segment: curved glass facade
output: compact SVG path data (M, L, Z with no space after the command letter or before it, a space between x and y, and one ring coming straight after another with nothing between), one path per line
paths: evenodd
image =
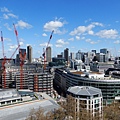
M95 87L101 89L103 97L103 100L104 104L108 104L112 102L115 98L115 96L120 96L120 79L112 78L97 79L93 79L85 77L69 72L70 71L64 72L64 70L58 69L55 70L55 75L54 82L61 87L62 91L63 89L66 90L66 91L63 92L66 92L67 90L68 88L72 86L90 86ZM66 88L63 88L64 87Z

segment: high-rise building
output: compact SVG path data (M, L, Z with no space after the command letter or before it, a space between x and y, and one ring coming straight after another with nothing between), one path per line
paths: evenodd
M16 65L20 65L20 51L23 57L25 53L26 54L26 49L20 48L19 50L19 54L16 55L16 63L15 61ZM25 57L26 60L26 55Z
M25 54L26 53L26 49L20 48L19 51L21 51L22 54ZM20 52L19 53L20 55Z
M92 50L92 52L96 54L96 50Z
M67 47L64 51L64 57L66 61L69 61L69 49Z
M70 59L75 59L74 54L72 51L70 54Z
M64 52L61 52L62 57L64 58Z
M27 46L27 58L29 63L33 62L32 61L32 48L29 44L29 46Z
M106 53L108 53L106 48L102 48L104 49L100 49L100 53L108 54Z
M50 46L46 48L46 60L47 62L51 62L51 47Z
M79 50L76 54L76 59L79 60L83 60L84 56L84 53Z
M62 58L62 57L61 53L60 55L57 55L57 58Z

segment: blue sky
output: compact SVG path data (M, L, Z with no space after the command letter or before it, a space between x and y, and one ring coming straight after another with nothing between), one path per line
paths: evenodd
M18 37L20 42L21 48L25 48L29 45L31 45L33 49L33 58L39 58L43 52L43 47L45 49L51 33L53 29L54 31L53 37L50 42L50 46L52 47L52 56L59 54L64 51L65 48L69 48L70 52L75 52L75 53L79 50L86 52L93 50L91 49L96 49L98 53L101 48L107 48L115 56L120 55L120 13L119 15L120 9L120 0L0 0L0 29L3 33L5 54L8 57L10 57L16 48L17 44L16 38L14 32L13 23L15 24L18 32ZM2 58L2 43L0 49L0 55Z

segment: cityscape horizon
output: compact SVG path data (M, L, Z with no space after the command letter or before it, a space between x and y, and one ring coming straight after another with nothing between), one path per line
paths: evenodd
M53 36L49 44L52 48L52 56L56 56L56 55L61 53L65 48L69 48L70 52L76 52L79 50L86 52L90 51L93 49L97 50L98 53L101 48L106 48L115 56L119 56L120 48L119 49L120 39L120 32L119 27L120 23L119 19L120 17L117 13L120 9L119 5L119 1L114 1L112 0L108 2L106 1L98 1L92 0L92 2L88 0L82 1L77 0L75 1L71 0L71 1L57 1L53 0L49 1L37 0L35 2L32 0L30 3L28 0L24 1L16 1L14 0L10 2L2 0L0 8L1 13L0 16L0 29L3 33L4 44L5 50L5 55L9 58L16 48L17 47L17 43L14 31L13 23L15 24L18 32L18 37L20 42L21 48L26 48L30 44L33 48L33 58L39 58L43 53L43 48L46 48L51 32L54 30ZM2 50L0 52L0 56L2 56ZM0 50L2 48L0 45ZM22 8L21 10L21 6L23 6Z

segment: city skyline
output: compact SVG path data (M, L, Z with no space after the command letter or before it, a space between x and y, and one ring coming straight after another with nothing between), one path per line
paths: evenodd
M0 11L0 29L3 33L5 54L8 57L10 57L17 47L17 41L14 32L13 23L15 24L18 32L18 36L20 43L21 47L26 49L28 45L31 45L33 49L33 58L39 58L43 52L43 48L46 48L52 29L54 32L52 38L50 42L50 45L52 49L52 57L56 56L62 52L67 48L69 48L70 52L78 52L79 49L84 52L88 52L94 49L98 52L103 48L107 48L114 56L118 56L120 51L119 44L120 46L120 20L119 22L120 16L118 12L120 9L120 1L118 0L113 1L113 0L109 1L99 0L98 1L94 0L74 0L76 1L70 0L63 1L58 0L57 2L54 0L47 1L43 0L28 1L28 0L23 1L23 0L15 2L15 0L9 1L5 0L1 0ZM0 55L2 58L2 44L0 47Z

